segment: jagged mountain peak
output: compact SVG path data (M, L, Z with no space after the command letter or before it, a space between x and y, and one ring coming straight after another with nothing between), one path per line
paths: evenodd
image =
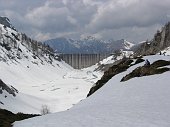
M84 37L79 40L89 40L93 41L96 40L100 40L96 38L97 37L91 36L90 35L85 37Z
M0 17L0 23L7 26L10 25L11 25L9 18L1 16Z
M124 40L125 49L129 50L130 49L136 44L134 44L126 40Z
M11 23L9 19L9 18L1 16L0 17L0 24L1 24L14 30L17 30L15 28Z

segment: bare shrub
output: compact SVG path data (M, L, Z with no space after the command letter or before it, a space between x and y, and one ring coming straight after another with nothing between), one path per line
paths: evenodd
M41 115L45 115L50 113L50 110L48 106L46 105L42 105L41 111Z

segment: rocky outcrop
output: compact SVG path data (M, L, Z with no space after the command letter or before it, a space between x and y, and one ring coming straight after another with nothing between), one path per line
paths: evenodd
M138 57L134 59L126 58L122 59L118 61L116 61L111 67L110 66L108 70L104 72L104 74L100 80L98 80L90 90L87 96L87 97L91 95L99 89L106 83L114 76L125 71L130 67L134 65L138 64L144 61L142 58L143 57Z
M32 114L27 114L19 113L15 114L9 111L4 109L0 109L0 127L12 127L12 123L15 123L13 122L18 121L34 117L38 116L40 115Z
M139 67L135 69L130 73L128 74L124 77L123 77L121 81L126 81L135 77L139 77L152 75L159 74L163 73L167 71L170 71L170 68L166 67L163 66L167 66L170 65L170 61L161 60L157 60L159 61L156 61L152 64L148 66L145 66L145 65L141 67Z
M104 74L101 79L97 81L95 85L91 88L87 96L90 96L91 95L99 89L106 83L114 76L122 72L127 70L131 65L131 63L134 61L131 59L122 59L118 64L114 65L108 69L108 70L104 72Z
M1 17L0 15L0 24L2 24L6 27L8 27L14 30L16 29L11 25L10 20L6 17Z
M0 78L0 94L2 94L4 90L15 97L16 95L17 92L18 94L18 90L16 89L12 86L8 87L10 86L7 86Z
M147 41L140 45L139 48L136 49L135 54L136 56L143 55L149 55L158 53L162 50L170 46L170 22L168 23L163 27L161 31L158 30L156 34L155 34L153 39L151 41Z

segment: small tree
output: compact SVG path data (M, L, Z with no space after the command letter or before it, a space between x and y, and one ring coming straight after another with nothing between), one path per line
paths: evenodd
M48 106L46 105L42 105L41 111L41 115L45 115L50 113L50 110Z

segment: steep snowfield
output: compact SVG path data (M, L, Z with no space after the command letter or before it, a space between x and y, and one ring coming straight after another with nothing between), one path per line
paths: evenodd
M130 50L135 44L132 43L125 40L124 41L124 45L125 49Z
M124 57L128 58L132 56L133 55L133 51L121 51L119 55L112 55L100 61L99 63L104 65L113 63L118 60L122 59Z
M57 127L55 126L64 127L169 127L170 125L170 99L169 101L170 93L170 84L169 86L170 78L170 73L166 72L162 74L142 77L134 78L125 82L120 82L121 78L132 71L137 67L142 65L145 63L141 63L131 67L126 71L115 76L100 89L91 96L73 107L70 110L58 113L37 117L19 122L15 122L14 127ZM157 55L153 56L148 56L144 58L149 60L151 63L157 60L170 60L170 56L164 56Z
M89 90L94 83L96 81L101 78L102 73L98 72L94 72L87 70L76 70L69 66L69 65L62 61L57 60L57 57L54 57L47 53L41 53L40 55L36 55L36 53L32 47L36 45L30 45L34 42L22 40L22 35L18 32L1 24L0 25L0 78L6 85L15 87L19 92L15 97L9 94L6 90L2 90L2 95L0 92L0 108L6 109L11 111L15 113L19 112L28 113L39 113L43 105L47 105L51 112L56 112L66 110L68 109L81 100L85 98Z

